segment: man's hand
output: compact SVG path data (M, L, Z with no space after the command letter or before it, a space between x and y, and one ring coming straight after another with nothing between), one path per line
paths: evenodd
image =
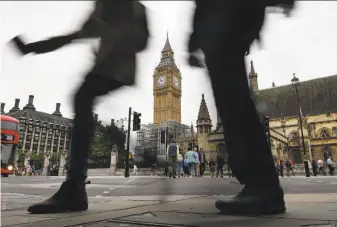
M197 57L193 55L190 55L188 60L190 65L190 66L194 67L203 68L205 67Z
M30 53L31 52L27 46L27 45L24 44L20 36L17 36L13 38L10 42L14 44L16 48L20 51L20 54L25 55Z

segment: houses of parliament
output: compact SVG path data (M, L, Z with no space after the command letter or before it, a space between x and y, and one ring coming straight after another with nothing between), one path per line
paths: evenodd
M325 159L330 155L336 162L337 158L337 75L328 76L301 82L298 88L299 100L303 116L303 127L305 146L308 156L304 155L302 143L302 139L295 91L292 85L277 86L273 83L271 87L266 89L259 89L258 82L258 74L255 70L253 61L251 63L248 78L252 96L256 106L266 106L265 110L258 113L261 115L270 117L270 124L271 150L274 156L281 159L289 157L296 163L302 163L304 158L312 160L318 158ZM179 144L182 151L186 152L189 145L198 145L205 153L208 160L219 152L225 155L227 154L224 138L223 127L220 118L217 114L217 119L211 119L204 95L200 94L200 105L195 119L189 119L189 122L195 122L196 130L193 123L189 125L183 124L181 117L182 109L181 102L183 91L182 76L174 58L174 54L168 36L162 50L160 62L153 71L153 124L143 125L137 137L137 145L145 147L149 145L160 149L156 153L164 156L165 150L160 142L160 130L167 128L171 137ZM60 103L57 103L54 113L50 114L37 111L33 103L34 96L30 95L26 106L20 109L19 104L20 100L16 99L13 108L6 112L4 103L1 103L1 113L20 119L21 133L19 148L34 153L55 153L68 150L72 125L72 120L63 116L60 111ZM96 114L94 121L98 122Z
M270 116L270 138L271 150L275 158L285 159L289 157L296 163L300 164L305 159L315 159L320 158L324 160L329 156L337 161L337 75L330 76L301 82L298 90L303 120L302 124L304 135L305 149L309 155L304 155L300 130L299 118L295 92L292 84L281 86L275 86L274 82L270 88L260 90L258 86L258 74L255 70L253 62L251 60L248 78L250 86L252 97L257 107L262 105L266 107L264 111L259 111L260 116ZM154 100L153 125L158 128L164 122L174 122L186 129L184 133L174 137L184 152L186 152L188 145L192 143L202 148L206 155L207 159L215 157L219 151L226 156L227 154L224 138L223 127L218 114L215 125L210 117L206 101L203 94L200 94L201 100L198 113L196 113L196 133L192 123L190 127L181 123L181 103L183 87L181 73L175 62L174 56L174 52L167 37L164 47L161 52L161 57L160 62L154 70L153 79L153 92Z

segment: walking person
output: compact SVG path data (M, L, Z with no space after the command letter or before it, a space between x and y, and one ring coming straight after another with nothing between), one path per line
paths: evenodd
M331 157L328 157L326 162L329 170L329 173L332 177L334 174L334 170L335 170L334 166L334 162L333 162Z
M211 177L213 178L215 173L216 164L214 160L213 159L212 157L209 162L209 168L211 173Z
M156 176L157 162L156 161L152 163L151 168L151 174L154 176Z
M235 0L221 1L213 1L195 0L196 5L193 23L193 31L190 37L188 48L190 53L189 62L192 66L202 67L203 65L198 58L198 51L202 50L205 56L205 60L212 86L217 109L223 123L225 139L232 170L239 182L245 186L239 194L231 199L217 201L215 205L222 213L231 214L241 214L252 215L270 213L280 213L285 212L284 194L279 181L274 165L271 151L266 139L264 131L250 93L244 59L255 39L259 40L264 20L266 7L285 3L288 14L293 5L293 0L273 1L261 0L239 1ZM234 99L232 94L236 94Z
M311 165L312 165L312 169L314 176L317 176L318 170L317 172L318 167L317 160L313 159Z
M318 168L318 173L319 175L322 171L324 176L326 175L324 168L324 164L323 160L319 159L317 162Z
M198 147L196 146L194 147L195 161L195 174L198 178L200 175L200 155L198 151Z
M167 154L166 152L169 169L169 174L170 178L176 178L178 157L179 155L179 147L177 143L176 144L174 140L173 139L169 145L168 144L167 150Z
M221 155L219 151L216 159L217 169L216 173L216 177L219 177L219 173L221 178L222 177L223 177L224 174L223 173L224 159L222 153Z
M138 1L97 1L94 10L88 19L79 30L67 35L55 37L47 40L32 43L25 45L18 36L13 40L23 54L34 53L40 54L53 51L77 39L97 38L101 39L100 46L97 55L95 64L90 72L88 73L75 95L74 102L74 107L75 117L73 123L73 128L68 157L68 169L66 179L62 184L59 190L50 198L40 203L34 204L28 207L28 211L32 213L53 213L71 211L82 211L88 209L88 200L85 188L87 174L88 158L95 127L92 111L98 97L105 95L120 88L125 85L130 85L134 84L135 78L136 54L146 48L148 37L149 35L145 7Z
M133 173L136 177L137 176L138 168L134 163L133 165Z
M203 176L206 169L206 162L207 164L206 156L203 150L203 148L200 148L199 152L200 156L200 176Z
M179 151L178 157L177 160L177 173L178 177L180 177L184 175L183 169L184 161L184 157L183 153Z
M190 175L188 163L187 159L185 158L183 162L183 165L184 177L188 177Z
M290 172L292 172L293 176L295 176L295 173L293 169L293 165L290 159L288 157L286 161L285 160L286 173L288 177L290 176Z
M185 155L187 161L189 174L190 177L195 177L196 175L195 168L195 164L197 156L193 150L192 151L192 147L188 147L188 150Z

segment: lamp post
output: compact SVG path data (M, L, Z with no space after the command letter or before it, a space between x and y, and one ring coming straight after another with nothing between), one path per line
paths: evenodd
M298 92L299 80L295 75L295 73L293 73L293 77L291 81L293 86L295 89L297 103L299 119L300 123L300 127L302 143L303 149L304 157L306 156L306 152L304 138L302 122L302 116L300 106L299 97ZM304 159L304 165L306 177L310 177L309 166L308 159L307 161L305 157Z

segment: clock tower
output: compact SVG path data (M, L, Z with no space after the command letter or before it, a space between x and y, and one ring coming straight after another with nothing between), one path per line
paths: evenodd
M167 35L166 42L161 52L161 58L160 62L154 70L153 81L154 108L154 119L153 121L156 126L159 126L162 121L172 120L181 123L181 97L182 93L181 88L181 81L182 79L180 71L175 63L174 57L174 53L172 49Z

